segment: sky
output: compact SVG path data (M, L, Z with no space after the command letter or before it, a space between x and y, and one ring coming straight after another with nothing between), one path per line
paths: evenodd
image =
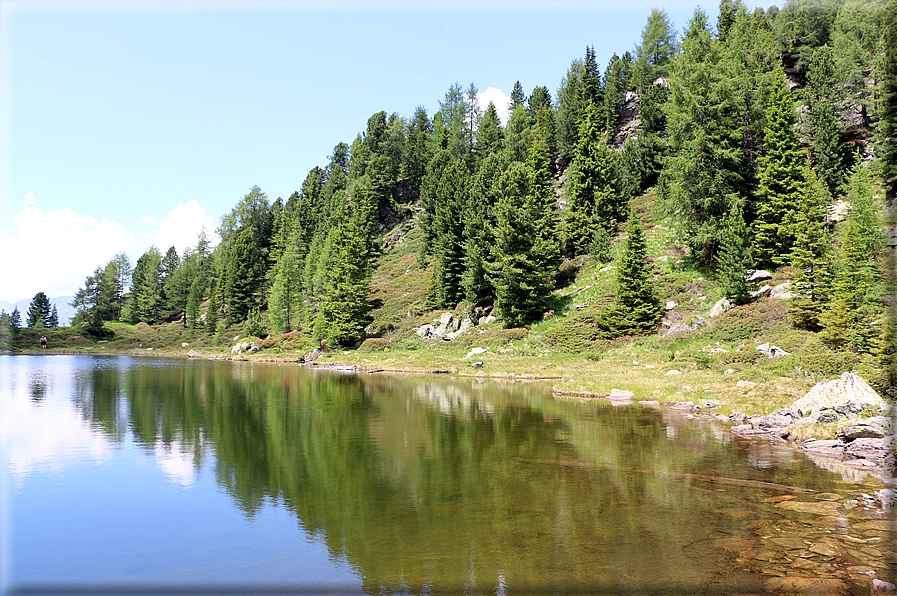
M337 142L351 143L378 110L410 118L418 105L432 117L451 84L474 85L500 109L518 80L528 96L536 86L547 86L553 97L572 60L593 46L602 72L612 54L634 51L652 8L663 9L680 33L700 4L690 1L595 0L591 1L464 0L452 1L284 1L0 0L0 300L15 302L43 291L50 297L75 294L88 275L122 251L134 262L150 247L183 249L194 245L201 227L213 234L221 219L256 184L273 201L297 191L311 168L324 165ZM702 6L714 24L719 7Z

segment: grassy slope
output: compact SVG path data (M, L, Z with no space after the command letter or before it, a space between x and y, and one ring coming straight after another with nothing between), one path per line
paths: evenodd
M636 398L672 402L717 403L716 413L757 415L787 406L821 378L832 378L844 371L858 370L868 378L874 374L873 363L830 350L813 334L790 328L785 301L762 299L709 320L710 324L691 332L667 336L654 335L606 342L592 338L589 323L613 300L616 270L613 262L601 265L583 256L562 266L570 282L557 290L555 314L525 329L503 329L499 322L473 328L473 333L451 341L419 339L414 328L438 318L442 311L425 313L422 308L432 271L419 264L420 231L409 221L389 232L383 240L384 249L372 279L373 321L367 330L373 335L357 350L325 353L320 363L356 365L369 370L450 372L456 374L522 379L552 378L556 392L573 395L607 395L613 387L634 391ZM661 300L680 303L666 315L674 324L706 315L719 297L717 285L690 266L668 220L660 218L650 193L638 201ZM115 334L107 343L77 337L77 329L45 330L51 349L76 352L115 352L181 355L193 348L208 356L229 355L235 337L243 335L240 326L226 331L219 346L205 332L189 332L176 323L153 326L116 323L108 325ZM297 360L316 346L310 338L295 333L258 341L262 350L248 358L258 360ZM760 355L755 346L770 341L793 355L772 359ZM15 345L22 350L36 347L40 332L22 329ZM488 348L488 352L469 359L465 357L472 347ZM778 270L774 284L789 279L788 269ZM807 432L828 435L833 429L808 427ZM624 240L621 234L613 241L615 258ZM735 387L740 379L757 385L746 388ZM482 368L473 368L472 360L482 362ZM727 351L708 353L718 347ZM666 374L673 369L682 374Z

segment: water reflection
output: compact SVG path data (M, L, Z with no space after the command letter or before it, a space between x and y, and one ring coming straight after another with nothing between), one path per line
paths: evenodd
M246 518L252 520L271 504L289 511L304 531L325 543L332 557L357 569L365 592L474 593L633 591L694 592L765 591L772 571L790 577L799 568L806 578L838 577L844 591L861 590L869 584L846 569L864 565L883 578L893 560L874 529L853 531L858 520L837 501L814 501L817 493L847 494L841 479L789 449L760 443L738 444L721 428L688 420L664 410L551 399L544 386L325 374L285 365L96 358L72 371L72 401L86 426L111 444L132 441L156 458L168 478L182 488L191 486L202 467L211 466L217 483ZM810 550L824 541L806 529L808 523L860 539L867 552L835 544L841 563L829 563ZM799 541L786 547L770 541L785 534ZM882 555L878 563L870 562L869 548Z

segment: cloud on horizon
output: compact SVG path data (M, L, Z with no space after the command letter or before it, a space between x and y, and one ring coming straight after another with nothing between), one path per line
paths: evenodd
M136 246L134 235L119 223L108 220L98 221L91 217L78 214L69 208L46 212L30 204L20 210L14 220L15 234L0 241L0 268L3 272L3 299L15 302L43 291L50 297L74 294L87 276L99 265L104 264L118 252L131 250Z
M510 97L497 88L489 87L485 91L478 93L477 98L479 102L479 106L484 112L490 101L494 104L502 125L506 125L509 117L509 109Z
M185 204L179 204L166 215L159 223L159 228L146 236L152 245L155 245L163 254L173 245L182 258L186 248L195 246L201 229L205 229L214 246L221 240L215 232L216 227L204 208L199 205L196 200L192 199Z
M42 291L50 297L73 295L83 286L85 278L121 251L130 255L133 266L140 255L153 243L164 253L171 246L175 246L182 257L185 248L195 246L199 232L204 226L214 246L220 241L211 218L194 199L175 207L159 222L156 230L146 235L144 243L138 243L135 235L120 223L106 219L99 221L89 216L78 214L70 208L43 211L30 202L19 211L13 221L15 232L0 241L0 269L3 273L0 299L13 303L31 297Z

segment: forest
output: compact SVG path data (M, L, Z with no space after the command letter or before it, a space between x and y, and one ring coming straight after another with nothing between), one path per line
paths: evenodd
M897 103L897 2L882 0L787 0L783 7L749 8L740 0L722 0L716 24L699 7L680 33L661 9L653 9L635 46L610 57L603 71L591 46L572 60L553 92L540 85L527 94L518 82L512 91L506 124L493 104L481 106L476 85L451 84L434 115L419 106L410 117L379 111L351 143L337 142L324 165L312 169L290 197L273 200L254 185L220 221L217 245L203 232L188 249L150 247L133 265L123 252L95 269L75 296L76 323L95 336L106 334L105 321L154 324L179 321L184 327L216 337L236 326L251 337L297 333L330 348L351 348L384 330L371 331L372 281L388 232L409 225L420 232L420 245L414 265L430 275L426 296L407 308L417 314L460 306L493 313L506 328L525 327L554 312L563 262L585 255L600 263L611 261L611 247L619 243L615 300L590 319L602 339L655 333L664 311L634 200L650 192L671 223L690 265L707 274L735 306L752 300L748 278L752 270L792 267L797 294L787 307L793 327L817 333L830 347L875 357L895 381L893 314L893 237L885 217L895 196Z

